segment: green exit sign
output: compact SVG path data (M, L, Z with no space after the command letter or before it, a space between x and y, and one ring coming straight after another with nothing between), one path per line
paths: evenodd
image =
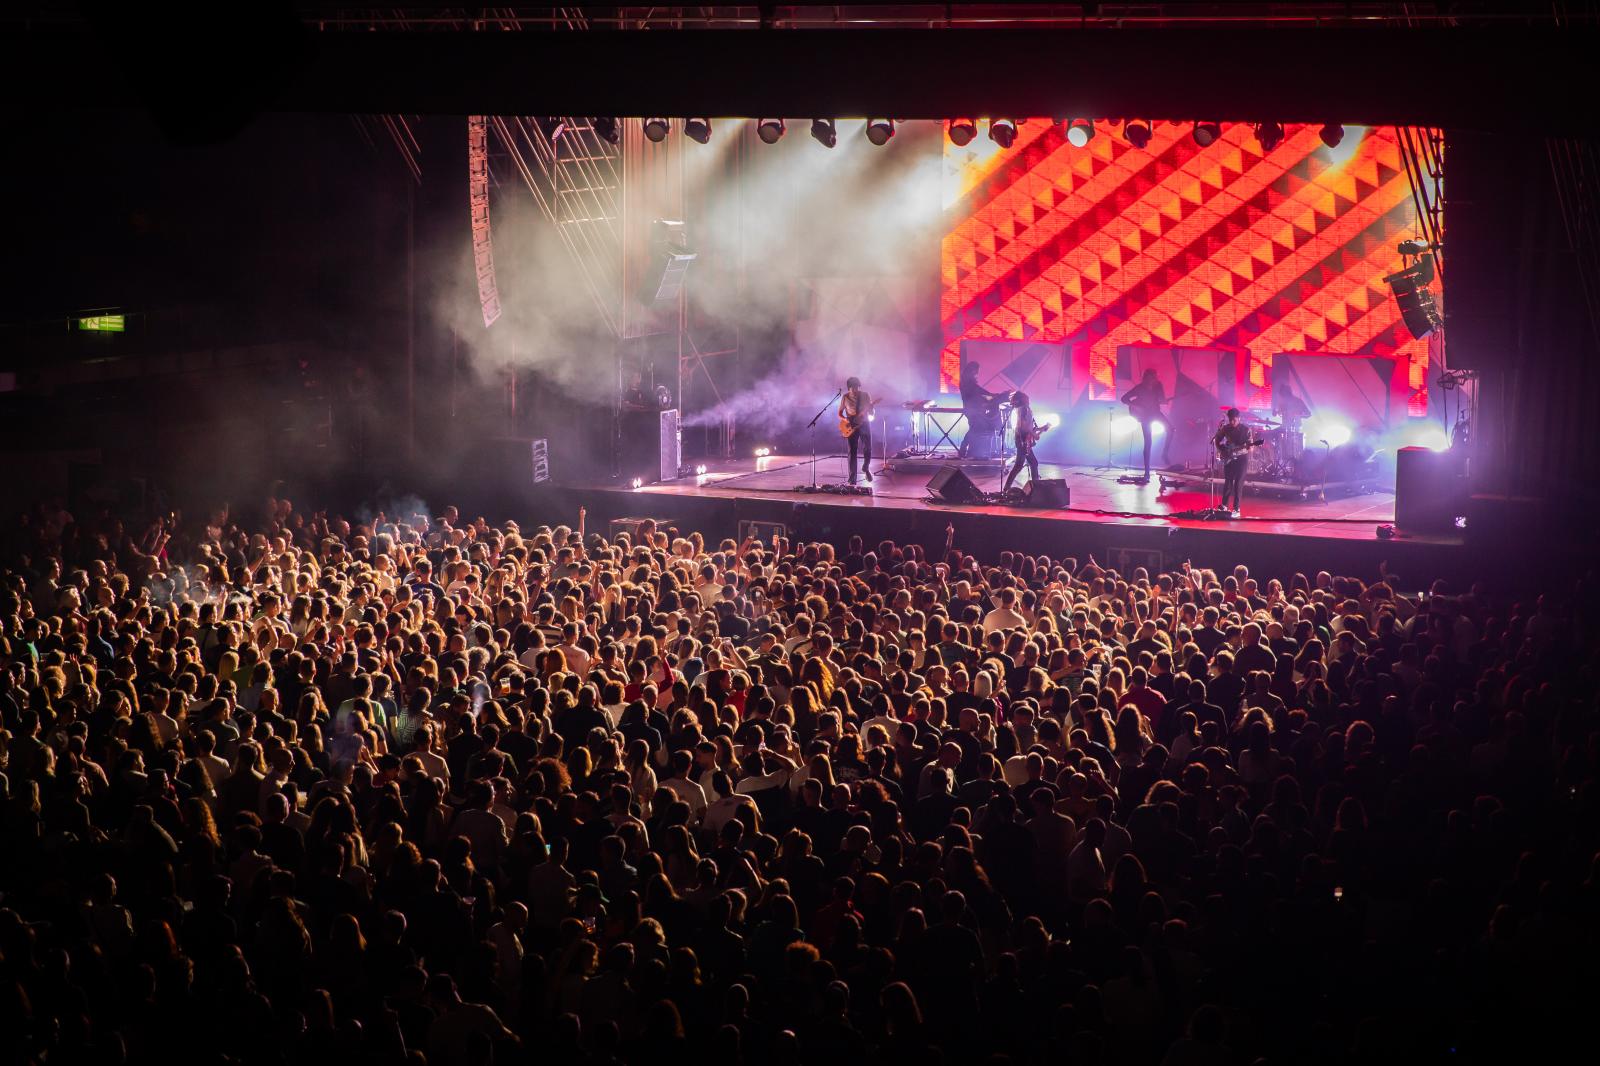
M126 332L125 316L121 314L103 314L74 319L75 328L80 331L103 332Z

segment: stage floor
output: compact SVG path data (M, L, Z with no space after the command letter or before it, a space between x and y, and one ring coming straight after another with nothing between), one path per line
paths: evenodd
M810 457L776 455L708 464L707 473L641 487L633 492L647 496L778 499L847 508L931 510L1125 526L1205 529L1371 541L1377 526L1394 522L1394 494L1389 492L1373 492L1322 499L1246 494L1241 519L1220 521L1176 516L1205 509L1209 501L1203 488L1162 489L1154 475L1148 485L1121 484L1117 479L1136 470L1041 464L1041 476L1063 478L1071 490L1071 507L1060 509L1037 509L991 504L955 505L927 500L928 472L875 471L870 496L810 492L812 469ZM817 486L842 486L848 474L844 455L819 456L815 476ZM999 491L1006 468L966 465L963 470L985 492ZM1438 544L1460 543L1450 538L1436 538Z

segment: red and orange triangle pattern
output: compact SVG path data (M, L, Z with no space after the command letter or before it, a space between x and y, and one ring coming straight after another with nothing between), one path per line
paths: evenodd
M988 339L1065 343L1086 355L1090 399L1114 396L1113 370L1119 345L1152 345L1232 350L1245 358L1252 407L1268 404L1266 368L1280 351L1393 358L1409 367L1411 414L1425 413L1428 344L1411 338L1382 278L1404 266L1395 245L1417 233L1416 212L1394 127L1349 128L1339 149L1323 146L1317 126L1291 127L1281 144L1264 154L1249 124L1224 125L1218 141L1203 149L1192 140L1189 123L1156 123L1148 146L1136 150L1105 123L1085 148L1068 145L1061 124L1032 119L1013 145L963 173L964 193L949 207L941 257L942 385L956 385L961 340Z

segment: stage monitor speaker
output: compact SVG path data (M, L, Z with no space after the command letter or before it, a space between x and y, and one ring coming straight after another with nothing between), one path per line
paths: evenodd
M627 411L623 413L619 473L625 484L636 478L644 483L671 480L678 476L681 459L681 440L678 409Z
M927 485L929 495L942 502L954 504L968 504L980 502L983 497L982 492L958 466L944 466L939 469Z
M1025 499L1025 506L1036 508L1065 508L1070 506L1070 490L1064 479L1035 479L1029 483Z
M1456 518L1466 513L1467 492L1459 455L1449 451L1437 452L1423 447L1404 447L1397 451L1395 504L1397 529L1407 532L1436 533L1455 530Z

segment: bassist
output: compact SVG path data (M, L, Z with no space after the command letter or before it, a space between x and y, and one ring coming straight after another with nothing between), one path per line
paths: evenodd
M1174 434L1172 425L1161 408L1170 402L1155 368L1146 368L1139 383L1120 397L1120 401L1128 406L1130 415L1140 423L1143 439L1143 462L1144 478L1149 478L1154 424L1160 424L1164 430L1164 437L1162 461L1163 466L1171 466L1171 447Z

